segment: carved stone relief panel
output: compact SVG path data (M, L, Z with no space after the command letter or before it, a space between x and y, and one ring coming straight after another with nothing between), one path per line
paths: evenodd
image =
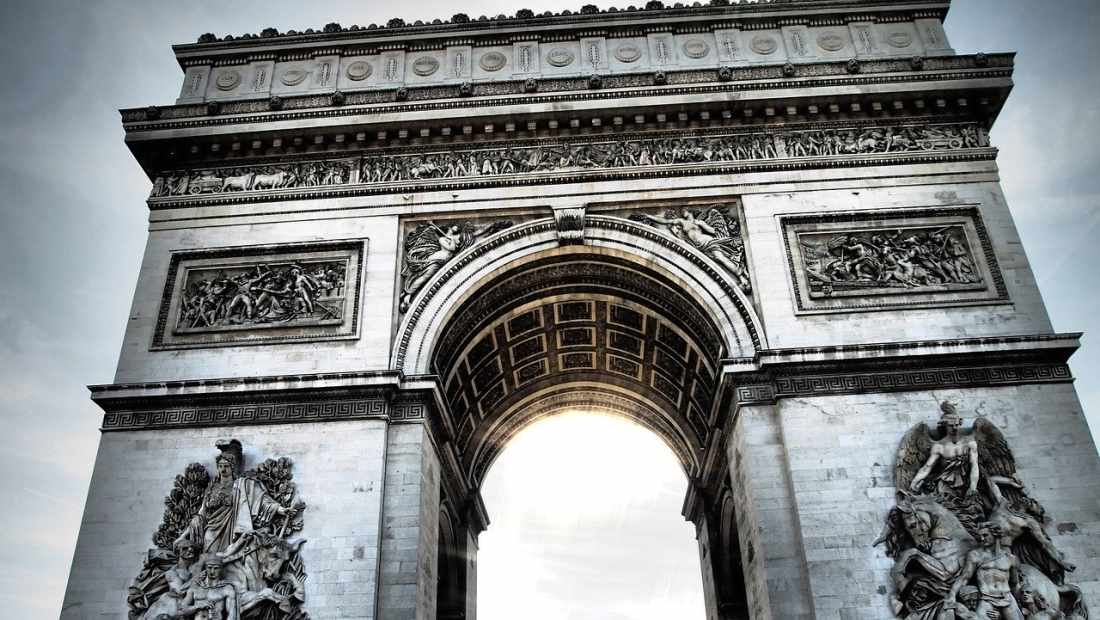
M797 308L801 312L857 311L897 307L927 307L1008 301L1007 291L995 257L992 244L976 207L957 207L876 212L846 212L781 218Z
M782 31L786 50L791 62L815 62L818 57L818 46L815 38L809 27L801 25L783 26Z
M675 47L675 41L674 36L670 33L652 33L647 35L650 63L653 68L658 69L669 67L673 67L677 65L679 56Z
M262 618L270 620L305 620L309 615L304 612L306 571L299 551L306 540L295 535L303 530L306 504L298 495L289 458L268 459L246 472L242 442L231 439L216 441L215 475L211 476L204 463L191 463L177 479L165 500L164 520L153 535L154 548L149 549L141 570L130 586L127 602L130 620L195 617L208 618Z
M712 33L694 33L690 34L676 35L674 40L677 47L680 67L711 66L716 65L717 53L715 38Z
M512 69L513 75L522 76L526 76L537 75L540 70L540 60L539 43L535 41L514 42L512 51L513 59Z
M271 91L275 63L271 61L256 61L251 63L218 67L212 69L207 83L205 99L210 100L223 100L237 98L263 96Z
M379 79L378 56L349 56L341 58L337 77L337 90L344 91L353 91L372 87Z
M359 158L164 171L154 178L150 199L246 192L336 188L354 184L384 184L388 189L395 182L429 183L444 179L483 179L495 177L503 184L529 173L568 174L580 171L666 166L685 172L728 162L825 158L834 163L839 156L899 155L989 147L988 135L974 122L930 125L914 124L780 130L732 133L708 132L701 135L663 134L659 137L639 136L623 139L591 138L566 141L543 140L514 146L451 148L444 146L394 152L375 149Z
M1015 457L1002 432L989 419L977 417L968 431L954 403L944 402L935 431L923 422L908 430L898 449L893 479L897 490L896 506L887 514L885 529L874 545L884 544L886 554L897 562L890 574L894 583L893 610L898 618L1061 618L1082 620L1089 617L1082 590L1065 580L1075 569L1045 531L1049 518L1043 506L1031 496L1017 472Z
M581 50L578 42L572 41L564 41L562 42L550 42L540 44L539 49L542 56L541 61L541 72L543 76L574 75L579 74L583 71L581 63Z
M788 58L782 32L778 30L755 30L742 32L742 38L747 44L745 49L746 53L744 59L751 64L783 64Z
M924 56L924 49L919 36L913 24L909 22L901 22L897 23L875 24L876 35L881 44L878 49L880 56L894 56L903 57Z
M402 314L408 311L416 295L430 282L459 254L477 244L484 238L511 227L513 220L495 219L490 221L478 222L467 220L425 220L409 222L406 227L400 274L401 282L399 309Z
M187 348L357 337L360 287L366 248L363 241L279 245L178 252L172 255L152 349Z
M752 289L744 241L742 236L741 209L739 201L659 210L633 211L628 217L632 220L656 228L701 252L716 263L732 277L746 296L751 296Z

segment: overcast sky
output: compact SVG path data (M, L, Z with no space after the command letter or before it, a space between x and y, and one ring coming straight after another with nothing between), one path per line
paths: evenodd
M319 27L328 22L368 24L399 15L409 20L446 18L460 9L472 15L512 13L521 6L512 1L335 2L90 0L19 2L0 2L1 117L6 120L0 138L0 417L5 423L0 442L0 567L0 608L4 617L57 618L97 443L99 415L84 385L111 382L144 244L149 184L125 148L117 108L172 103L182 79L169 47L208 31L224 34ZM668 604L700 607L697 563L684 566L681 559L696 557L690 527L678 521L684 482L669 452L653 439L596 418L583 434L616 438L588 456L615 464L633 455L638 466L611 469L626 483L585 475L585 467L566 467L559 473L551 520L522 491L560 446L585 421L569 420L534 428L503 455L487 481L486 493L495 528L485 534L479 593L486 620L509 617L510 593L523 595L523 609L559 609L554 618L641 618L645 608L666 619ZM946 28L958 52L1018 50L1015 90L993 132L1007 196L1056 330L1091 332L1072 362L1083 403L1094 427L1100 422L1100 388L1094 378L1100 368L1100 293L1097 286L1100 182L1097 142L1100 119L1100 3L1090 0L957 0ZM605 584L611 570L594 569L585 549L643 570L617 574L621 583ZM668 554L664 565L651 567L617 551L625 546L648 544L651 557ZM536 11L580 8L557 1L523 1ZM508 579L512 576L539 569L540 580L519 587ZM603 498L605 513L585 516L580 509ZM586 603L564 609L547 602L564 596ZM534 550L543 555L541 564L523 553Z

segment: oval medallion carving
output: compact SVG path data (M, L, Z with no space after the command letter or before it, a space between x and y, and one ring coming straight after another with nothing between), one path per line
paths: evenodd
M631 43L626 43L616 48L614 55L617 60L624 63L632 63L640 59L642 53L640 47Z
M773 36L761 34L754 37L751 41L750 46L755 52L761 55L769 55L775 52L778 48L778 42Z
M504 67L507 61L506 57L502 52L492 51L481 56L479 63L480 67L484 70L490 72L498 71Z
M703 39L693 39L683 43L682 50L687 57L694 59L699 59L704 57L708 54L710 49L708 44Z
M896 31L887 35L886 39L888 44L896 48L905 48L910 46L913 40L912 35L904 31Z
M416 75L424 77L434 74L438 69L440 65L439 61L435 58L430 56L423 56L414 61L412 68L413 71Z
M372 66L367 61L355 61L348 65L346 72L348 79L355 81L361 81L366 79L372 74L373 70Z
M845 39L837 33L824 33L817 38L818 46L825 51L834 52L841 50L845 47Z
M564 67L572 64L575 59L574 53L564 48L554 48L547 55L547 62L553 66L558 67Z
M235 70L225 70L218 75L215 82L217 88L223 91L227 91L231 90L239 85L241 81L241 74Z
M290 69L282 74L281 81L284 85L291 86L295 86L303 82L308 76L308 72L302 69Z

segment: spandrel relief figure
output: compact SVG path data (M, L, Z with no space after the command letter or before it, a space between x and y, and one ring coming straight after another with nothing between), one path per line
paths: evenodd
M1016 471L1015 458L1001 431L988 420L979 416L967 431L955 405L944 401L936 432L922 422L907 432L898 449L894 475L898 496L896 507L890 511L883 534L874 544L885 544L886 553L896 561L892 570L894 610L898 617L925 620L945 620L1047 617L1054 618L1088 618L1078 588L1065 584L1066 574L1075 570L1044 530L1045 512L1040 504L1029 496Z
M740 235L740 225L734 212L725 212L716 205L701 212L684 209L678 211L668 210L664 215L634 214L631 219L660 227L699 250L720 264L735 277L739 286L745 294L751 294L751 285L748 275L744 245Z
M509 221L499 221L480 226L467 222L442 226L429 221L417 225L406 237L404 258L401 274L402 278L402 292L400 300L400 311L407 312L413 297L438 271L459 253L475 244L479 239L509 227L513 224Z
M301 606L304 601L305 570L299 553L304 540L288 538L302 530L305 504L298 499L288 459L267 460L254 470L242 472L243 450L238 440L217 441L216 476L211 480L202 464L192 464L178 480L166 503L165 517L153 540L159 547L151 551L141 574L133 583L128 600L131 619L198 618L208 620L227 620L231 618L274 620L303 620L307 617ZM194 562L201 552L203 559L198 565ZM175 561L174 567L166 565L168 558ZM174 553L165 549L169 540Z

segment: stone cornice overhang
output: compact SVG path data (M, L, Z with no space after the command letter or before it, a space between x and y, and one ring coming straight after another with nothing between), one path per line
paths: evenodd
M381 148L427 145L465 144L560 134L570 136L585 135L594 119L601 119L609 132L616 117L628 126L640 115L649 126L670 127L659 115L678 116L694 126L713 126L720 121L727 126L814 120L886 117L918 108L932 114L958 113L990 126L1012 87L1012 54L933 58L941 68L910 69L907 61L873 61L867 65L883 71L849 74L839 62L794 66L794 76L783 76L784 67L759 67L762 78L720 82L715 71L693 72L701 81L669 85L448 99L286 109L271 111L124 122L127 143L151 178L161 170L198 163L231 165L268 161L277 162L289 154L299 158ZM144 118L142 110L123 111L125 118ZM306 147L286 149L295 140ZM539 128L534 132L524 130L532 122ZM249 148L257 142L263 145L260 151ZM262 109L270 104L261 100L257 105ZM324 146L309 149L315 142Z
M582 31L628 29L646 29L658 31L727 22L807 23L815 20L852 18L869 19L916 15L944 19L949 9L951 0L772 0L752 3L732 3L726 6L695 6L564 14L518 18L475 20L465 23L424 24L291 35L255 36L210 42L173 45L173 50L181 67L232 59L347 48L380 47L395 48L440 45L452 40L531 38Z

